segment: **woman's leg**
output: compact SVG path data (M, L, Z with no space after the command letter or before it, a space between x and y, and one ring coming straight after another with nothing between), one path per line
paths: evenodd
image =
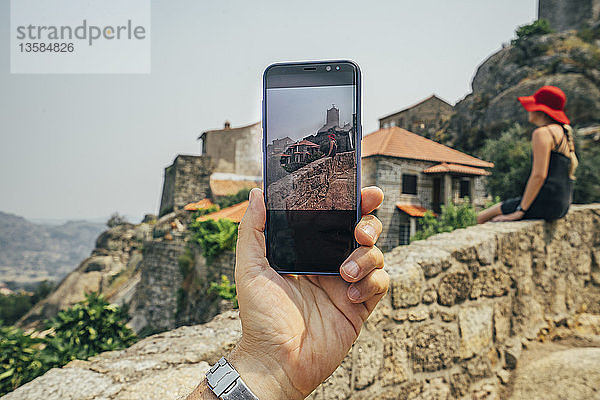
M501 205L503 203L499 203L487 209L480 212L477 216L477 223L480 224L484 223L490 220L496 216L500 215L502 214Z

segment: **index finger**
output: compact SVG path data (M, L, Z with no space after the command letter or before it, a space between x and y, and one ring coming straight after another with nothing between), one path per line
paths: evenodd
M379 207L383 201L384 195L383 191L379 187L375 186L368 187L362 188L361 193L361 211L362 215L368 214Z

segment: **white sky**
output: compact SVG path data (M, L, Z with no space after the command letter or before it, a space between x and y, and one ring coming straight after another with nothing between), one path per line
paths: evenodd
M377 118L408 106L434 93L453 104L470 92L470 82L478 64L512 38L516 27L534 21L537 11L537 0L496 0L302 1L197 1L152 0L152 74L143 75L11 75L9 55L9 0L0 2L0 202L0 210L31 218L66 219L105 217L115 211L140 219L144 213L158 212L164 169L178 153L197 154L200 148L195 138L204 130L220 128L229 119L234 127L260 120L261 79L264 68L272 62L326 59L352 59L360 65L363 75L363 123L365 135L377 129Z

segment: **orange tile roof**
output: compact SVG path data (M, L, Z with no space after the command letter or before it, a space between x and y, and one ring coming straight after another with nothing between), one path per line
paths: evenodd
M208 208L212 206L214 206L214 204L210 199L206 198L203 199L197 202L190 203L184 206L184 210L189 211L195 211L201 209Z
M306 145L314 147L321 147L318 144L311 142L307 140L303 139L303 140L295 144L296 145Z
M463 165L444 163L439 164L435 165L424 170L423 173L429 174L438 173L444 173L453 172L462 174L473 175L490 175L492 174L484 169L467 166Z
M206 215L197 218L197 221L204 221L209 219L218 220L223 218L232 220L234 222L239 223L241 220L248 206L249 202L248 200L234 205Z
M377 155L381 155L404 158L421 160L452 163L491 168L494 164L469 155L398 127L383 128L362 138L362 158Z
M413 217L423 217L426 211L429 211L425 208L420 206L409 204L396 203L396 207L402 211ZM434 213L432 214L436 215L438 214Z

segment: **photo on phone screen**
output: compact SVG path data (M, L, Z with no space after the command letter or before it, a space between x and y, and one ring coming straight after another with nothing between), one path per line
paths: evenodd
M324 70L311 73L299 72L305 79L288 72L287 79L274 80L274 85L267 79L265 106L266 110L265 137L265 191L267 214L267 255L272 266L280 272L301 273L338 273L340 265L356 246L353 232L357 220L359 153L360 140L357 117L358 99L356 79L351 65L344 65L344 71L334 78L338 70Z

